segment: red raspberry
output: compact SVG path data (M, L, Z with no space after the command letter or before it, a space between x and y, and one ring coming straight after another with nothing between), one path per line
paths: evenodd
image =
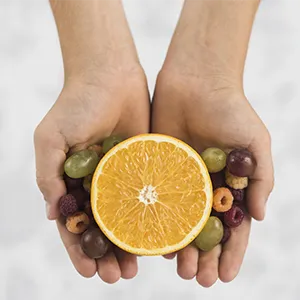
M81 188L83 184L83 178L75 179L71 178L65 174L64 175L64 179L66 186L68 192L69 192L76 189Z
M213 188L214 190L218 188L223 187L226 185L225 182L225 175L223 171L219 171L221 172L214 173L210 173L210 177L212 182Z
M59 202L59 206L61 214L66 217L67 217L73 214L78 211L78 206L76 200L74 196L70 194L69 194L62 196Z
M225 225L223 226L224 230L223 237L220 243L223 244L225 244L229 239L231 235L231 229L227 226Z
M224 213L224 223L229 227L238 227L242 222L244 218L244 211L238 206L237 205L233 205L231 209Z
M234 189L228 186L228 187L231 192L233 196L234 200L235 201L241 203L239 202L243 202L245 193L245 190L243 189Z

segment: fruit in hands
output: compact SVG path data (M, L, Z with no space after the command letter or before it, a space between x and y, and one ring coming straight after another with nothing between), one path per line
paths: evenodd
M205 163L209 172L211 173L215 173L220 171L224 169L226 165L226 155L224 151L218 148L214 148L212 147L204 150L201 154L201 156Z
M256 162L251 152L246 149L235 149L231 151L227 157L226 165L229 172L233 175L239 177L248 177L252 175L254 173L256 165Z
M220 219L214 216L213 216L208 219L208 220L203 229L200 233L195 240L195 243L200 250L204 251L208 251L212 250L215 246L219 244L223 236L224 231L223 226L223 225Z
M241 207L237 206L238 205L233 205L231 209L228 211L224 213L224 223L229 227L238 227L243 221L245 215L244 212Z
M66 223L66 227L69 232L76 234L80 234L84 232L88 227L90 223L89 217L83 212L77 212L72 215L67 217Z
M124 140L119 136L109 136L111 137L107 137L103 142L103 149L102 149L104 154L105 154L110 150Z
M214 190L213 195L213 209L218 212L225 212L229 210L232 206L233 202L233 197L229 189L224 187L221 187Z
M247 187L248 185L248 177L239 177L235 176L232 174L227 170L225 172L225 178L226 184L230 187L234 189L243 189Z
M81 246L83 251L86 255L92 259L97 259L102 257L108 252L109 246L109 241L101 231L99 228L92 228L87 230L83 233L83 234L81 238Z
M98 155L95 151L85 149L87 150L82 150L75 153L68 158L65 163L64 166L65 173L70 177L73 178L81 178L93 173L98 164L100 159Z
M168 136L156 134L146 134L133 137L118 144L103 157L93 175L94 184L91 189L91 203L94 217L96 222L105 235L117 246L125 251L139 255L161 255L176 252L191 243L203 228L210 214L212 205L212 190L211 181L205 165L198 153L184 142Z

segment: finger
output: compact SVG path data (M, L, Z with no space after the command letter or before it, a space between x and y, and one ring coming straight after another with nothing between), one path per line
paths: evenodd
M247 191L247 207L249 212L251 216L257 220L263 220L265 216L266 203L271 192L273 188L274 182L274 174L270 143L267 141L260 143L258 147L253 147L253 149L249 149L253 154L257 162L256 170L252 177L250 177L249 184Z
M134 255L130 253L128 253L118 248L115 251L118 262L120 267L121 273L121 277L124 279L131 279L133 278L137 275L138 269L137 259L136 255Z
M212 250L208 252L200 251L199 255L198 268L196 279L199 284L206 288L210 287L217 281L218 277L219 258L221 253L221 245L217 245L217 246L212 249Z
M195 246L191 245L190 245L185 248L179 251L177 255L177 272L180 277L187 280L193 279L196 275L198 268L198 257L199 251Z
M249 216L245 216L243 223L239 227L232 229L231 235L228 241L224 244L220 260L219 269L219 278L224 282L229 282L233 280L237 275L239 271L242 264L245 253L248 243L251 224L251 219Z
M164 255L162 256L166 259L171 260L175 258L177 254L177 252L173 252L175 253L172 253Z
M76 269L82 276L87 278L92 277L95 275L97 268L95 260L88 257L86 255L82 250L80 243L80 236L70 233L66 228L61 218L56 221L59 232L64 245L73 264Z
M57 133L50 133L38 127L34 136L36 164L36 169L37 183L47 203L47 217L51 220L57 219L59 215L58 203L60 198L66 193L66 188L62 178L63 172L63 164L66 158L67 146L65 140L61 134Z
M120 279L121 275L121 270L114 252L109 251L103 258L97 259L97 268L99 277L105 282L111 284L115 283L116 282Z

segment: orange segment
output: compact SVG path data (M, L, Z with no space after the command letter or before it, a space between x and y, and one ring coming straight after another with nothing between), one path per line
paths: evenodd
M155 134L147 134L133 137L119 144L106 154L99 164L94 174L91 191L91 204L95 220L106 236L116 245L125 251L140 255L161 255L180 250L190 243L200 232L204 226L210 214L212 205L212 188L210 178L205 165L200 156L191 147L179 140L168 136Z

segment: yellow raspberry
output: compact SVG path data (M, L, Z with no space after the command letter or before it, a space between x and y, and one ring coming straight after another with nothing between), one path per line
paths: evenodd
M248 185L248 177L239 177L232 175L226 168L225 175L225 180L227 185L234 189L243 189L247 187Z
M83 212L77 212L67 218L66 223L66 227L69 232L76 234L80 234L84 232L88 227L90 223L90 222L89 218L87 214Z

